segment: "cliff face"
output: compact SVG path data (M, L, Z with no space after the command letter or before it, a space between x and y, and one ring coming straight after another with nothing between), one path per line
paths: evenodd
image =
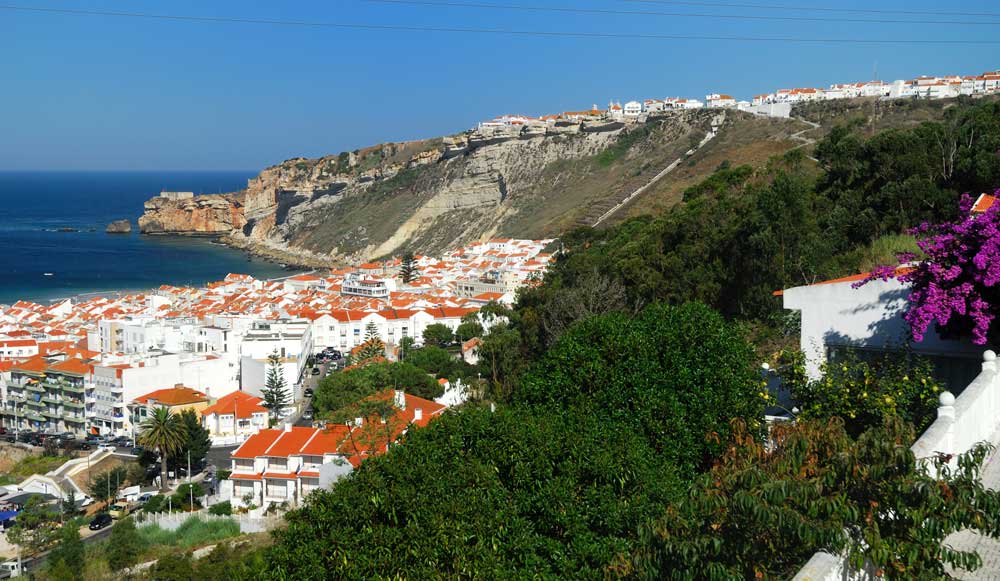
M161 197L152 198L144 203L144 214L137 220L141 232L147 234L227 235L235 229L242 228L246 221L242 194L238 194L196 196L183 199Z
M709 129L712 113L695 111L674 113L625 125L619 122L562 122L556 125L492 128L434 140L388 144L316 159L295 158L263 170L241 193L199 196L187 200L149 199L139 223L143 232L226 234L228 243L303 263L328 264L339 261L362 260L394 253L403 248L430 253L496 234L536 237L554 235L577 220L584 220L596 204L621 198L643 179L657 172ZM578 187L581 180L600 185L593 191ZM611 163L604 163L609 152L613 152Z

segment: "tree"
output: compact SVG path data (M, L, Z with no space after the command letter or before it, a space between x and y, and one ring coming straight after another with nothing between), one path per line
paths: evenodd
M142 539L139 535L133 519L129 517L118 522L112 529L109 541L106 546L105 553L109 565L113 570L118 571L137 563L145 548Z
M88 489L90 495L96 502L105 502L112 503L117 497L117 493L127 482L127 469L121 466L118 466L109 470L103 472L91 478Z
M185 512L193 512L201 507L201 499L205 494L204 488L198 483L185 483L178 487L177 491L172 495L171 500L173 507ZM192 498L194 503L192 506Z
M75 526L64 526L57 532L57 543L47 557L47 568L49 575L52 579L67 579L71 580L82 579L80 566L84 561L84 546L79 533L79 529Z
M407 336L401 338L398 345L399 349L399 361L405 361L408 357L415 345L415 340L411 337Z
M268 367L264 389L262 391L263 401L262 406L268 409L271 423L273 424L280 417L283 410L289 403L289 396L286 383L281 365L281 359L277 352L273 352L268 358Z
M288 526L274 532L275 544L266 554L268 572L294 579L448 578L477 577L496 579L590 579L603 577L603 570L619 551L636 546L638 525L661 513L683 489L676 470L637 433L582 411L551 412L501 406L493 414L486 407L468 407L435 420L427 427L409 431L400 445L391 447L387 455L367 459L352 475L332 488L311 492L303 508L286 514Z
M804 356L800 351L789 354L780 377L800 409L798 417L804 419L828 419L835 416L843 419L849 436L856 437L866 430L881 426L885 417L898 416L911 424L921 433L936 417L938 397L943 387L933 378L933 370L929 361L906 352L886 354L868 361L860 360L856 352L848 351L841 356L824 364L821 369L822 378L809 381L804 372Z
M55 538L56 530L56 524L59 519L59 512L54 510L37 495L33 495L28 500L21 511L17 514L16 521L17 526L7 531L7 538L10 543L18 546L20 551L27 555L33 555L42 551L48 547Z
M472 312L462 316L460 323L455 332L456 340L464 342L476 337L481 337L485 331L479 320L478 313Z
M740 418L755 429L761 430L765 400L757 367L755 351L740 328L727 322L716 312L696 302L678 306L652 304L634 317L616 313L590 318L573 325L523 378L512 399L517 402L554 409L581 407L598 416L626 425L653 440L653 446L688 475L707 466L723 450L732 418Z
M179 451L184 444L186 435L185 428L176 415L164 407L156 407L148 418L141 425L137 443L146 448L155 449L159 452L161 465L160 482L161 490L167 490L167 468L168 458Z
M361 363L385 356L385 345L381 339L378 327L372 320L366 326L365 339L361 346L361 349L358 351L355 363Z
M424 344L442 347L450 344L454 338L453 333L449 327L441 323L435 323L425 327L423 334Z
M79 510L76 504L76 496L75 491L71 488L62 502L62 517L65 519L70 519L78 514Z
M408 251L403 254L401 261L400 273L403 283L408 284L414 282L420 275L417 266L415 258L412 252Z
M320 414L327 415L361 400L383 389L400 389L423 398L432 399L440 396L443 392L442 386L424 371L408 362L393 363L380 362L334 374L321 381L314 394L313 406Z
M971 336L973 343L981 345L1000 339L1000 326L993 323L1000 312L1000 208L1000 204L994 204L984 212L971 214L973 199L964 194L960 206L961 218L933 226L925 223L911 231L920 238L918 245L925 257L910 270L889 266L877 268L860 285L874 279L895 278L910 285L909 306L904 316L916 341L921 341L933 323L945 336ZM915 254L908 253L899 256L900 264L909 264L918 258Z
M190 456L190 463L193 470L202 464L211 446L211 440L209 431L203 427L198 416L194 411L189 409L181 412L178 417L184 428L185 436L185 441L181 448L184 453L172 456L169 465L174 470L181 467L186 467L188 460L188 452Z
M729 447L712 471L699 478L684 500L676 504L644 532L642 549L619 560L615 574L661 579L728 578L790 578L816 550L847 555L854 569L865 565L886 579L949 579L945 565L973 571L982 563L978 555L957 551L942 543L949 534L968 528L990 537L1000 532L1000 492L984 489L978 474L991 449L981 444L959 458L957 470L946 469L948 458L940 455L928 461L934 471L943 469L940 480L929 474L908 448L914 439L913 428L897 417L887 417L882 425L869 430L855 440L849 437L840 419L775 424L766 444L737 424Z

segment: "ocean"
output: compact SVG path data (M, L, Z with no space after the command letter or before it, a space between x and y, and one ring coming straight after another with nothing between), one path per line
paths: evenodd
M57 299L91 292L147 290L164 284L181 285L200 285L236 271L265 279L289 274L279 265L248 257L246 253L220 245L204 238L139 235L136 221L143 211L143 202L163 190L193 191L197 193L218 193L241 189L256 171L30 172L26 171L0 171L0 203L3 208L0 220L0 305L23 299L44 303ZM125 218L132 220L133 234L107 234L104 229L110 221ZM71 228L76 232L59 232L59 228Z

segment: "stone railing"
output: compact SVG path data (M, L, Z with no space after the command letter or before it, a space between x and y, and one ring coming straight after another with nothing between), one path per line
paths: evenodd
M930 459L942 454L951 455L950 465L954 467L957 463L957 456L968 451L977 443L988 442L996 445L1000 440L1000 379L996 354L988 349L983 356L982 371L956 399L950 392L943 392L939 398L938 417L923 433L910 448L918 462L929 463ZM823 552L817 552L793 579L800 581L858 581L871 578L867 573L848 571L843 558Z

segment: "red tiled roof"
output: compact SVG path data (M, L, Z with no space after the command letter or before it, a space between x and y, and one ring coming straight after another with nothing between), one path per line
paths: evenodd
M160 389L135 398L135 402L143 404L147 404L151 400L155 400L156 403L168 406L173 406L203 402L207 402L208 398L204 393L181 385L172 388Z
M298 454L305 445L316 433L317 429L309 427L301 427L293 426L290 431L284 431L280 432L280 436L274 441L262 455L270 457L286 457L292 454Z
M261 480L261 474L249 474L231 473L229 477L230 479L239 480Z
M840 283L849 282L857 282L863 280L871 274L867 272L818 282L806 286L816 286ZM899 267L895 269L894 274L897 276L907 273L914 269L911 267ZM773 296L783 296L785 290L779 290L772 293Z
M247 439L242 445L231 453L231 458L252 459L264 455L265 452L283 432L281 430L267 429L262 429L256 434Z
M267 409L260 405L263 401L260 397L253 396L244 392L237 391L218 399L216 403L201 411L202 417L214 413L220 415L234 415L238 418L250 418L255 413L267 413Z
M330 453L335 453L341 444L348 436L350 431L347 426L338 424L333 424L324 429L317 429L318 433L311 439L300 449L299 453L305 455L311 455L318 456Z
M268 472L263 473L263 478L278 479L284 479L293 480L297 478L297 475L294 473L286 473Z
M972 207L971 211L975 213L980 213L984 212L993 206L996 200L996 196L988 194L981 194Z

